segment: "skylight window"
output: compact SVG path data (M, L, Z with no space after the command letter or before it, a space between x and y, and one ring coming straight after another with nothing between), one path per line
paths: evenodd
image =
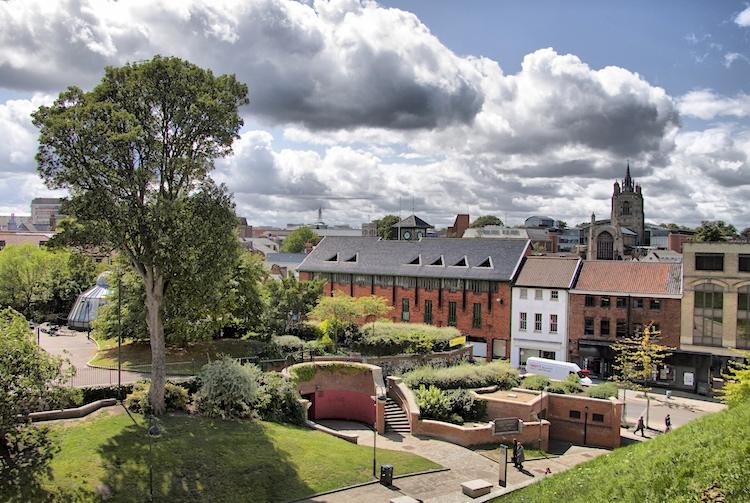
M338 260L338 253L336 253L336 254L327 259L326 261L335 262L339 261Z
M347 262L352 262L356 263L358 260L358 255L356 252L354 255L344 261Z
M408 265L421 265L421 255L418 255L418 256L408 263Z
M458 267L467 267L468 265L466 256L464 256L458 261L454 264L453 265L453 266Z
M478 265L475 267L480 268L493 268L491 257L489 257L486 259Z
M443 257L442 255L436 259L431 263L428 265L435 266L444 266Z

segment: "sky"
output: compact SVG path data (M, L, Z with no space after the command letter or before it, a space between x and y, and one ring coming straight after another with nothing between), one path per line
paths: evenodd
M614 180L624 177L626 162L644 192L646 221L696 225L707 219L723 219L742 229L750 223L750 4L728 1L652 0L611 1L413 1L168 0L0 0L0 213L28 214L31 198L66 194L46 188L36 173L37 133L28 115L72 84L89 90L101 79L105 66L148 59L157 54L179 56L219 73L232 73L249 86L250 104L241 110L245 124L230 156L216 161L212 176L233 192L238 213L255 226L314 222L321 207L326 223L359 225L388 213L417 214L437 227L451 224L457 213L494 214L513 226L531 215L545 215L575 223L608 216Z

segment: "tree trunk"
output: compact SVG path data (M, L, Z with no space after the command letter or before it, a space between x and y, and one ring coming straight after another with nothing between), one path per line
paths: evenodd
M165 354L165 340L162 313L162 308L164 297L164 278L154 267L147 268L144 282L146 297L147 323L149 330L152 357L151 370L151 382L149 394L149 401L154 415L162 415L165 411L165 389L166 377Z

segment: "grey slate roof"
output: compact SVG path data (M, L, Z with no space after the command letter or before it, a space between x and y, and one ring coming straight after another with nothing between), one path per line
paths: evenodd
M273 263L292 263L297 264L302 262L307 255L304 253L268 253L266 256L266 262Z
M477 279L500 281L511 281L520 262L530 244L529 240L427 238L420 241L381 240L370 237L325 237L305 259L297 271L317 272L452 278ZM464 258L468 266L454 266ZM478 267L489 259L492 267ZM429 265L442 258L443 265ZM420 264L409 264L417 259Z
M392 228L400 228L404 227L409 228L434 228L434 227L415 215L412 215L408 217L393 225L392 224Z

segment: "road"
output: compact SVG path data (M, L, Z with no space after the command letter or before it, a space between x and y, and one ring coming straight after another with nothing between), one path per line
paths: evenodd
M713 399L706 397L679 392L679 396L666 397L664 390L655 390L649 393L649 401L645 397L644 393L631 391L626 392L625 410L624 414L629 425L635 425L642 414L645 422L647 415L646 411L648 405L648 426L659 431L663 431L665 427L664 419L668 413L671 418L673 428L681 426L694 419L723 410L725 406ZM624 394L620 391L620 400Z
M87 364L97 352L97 346L94 341L87 339L86 332L78 332L65 328L61 328L57 336L52 336L47 333L40 331L38 338L40 346L49 353L67 358L76 370L76 374L72 379L70 385L77 387L114 385L118 383L118 370L103 369L91 367ZM122 384L131 383L148 378L150 375L129 371L122 371ZM46 329L48 325L44 324L41 328Z

